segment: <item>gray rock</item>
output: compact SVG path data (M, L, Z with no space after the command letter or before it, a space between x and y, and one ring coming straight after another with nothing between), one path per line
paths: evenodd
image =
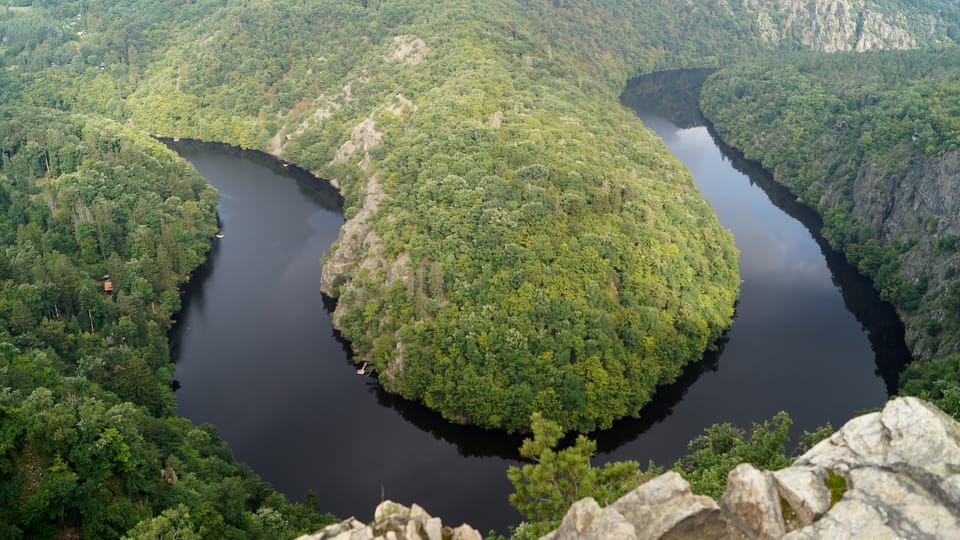
M845 472L854 468L875 467L898 472L909 477L952 507L960 508L960 424L937 408L917 398L908 397L891 400L881 412L865 415L851 420L843 428L799 458L793 467L809 465Z
M931 539L960 538L960 519L946 506L908 477L897 473L871 467L851 469L851 483L855 488L848 491L824 518L805 528L795 531L785 538L800 539L828 538L840 540L866 538L876 539L926 538Z
M406 523L405 538L409 540L420 539L424 537L419 533L422 528L416 521L411 520Z
M452 530L451 540L483 540L483 536L474 528L466 524L462 524Z
M752 464L741 464L728 474L727 489L719 501L720 506L728 520L732 524L749 538L768 539L784 536L785 531L777 487L771 473L757 470Z
M883 411L854 418L839 431L804 454L791 469L807 467L842 472L847 480L847 490L840 501L820 519L790 534L786 538L960 538L960 477L960 424L934 407L916 398L898 398L888 402Z
M389 517L397 516L407 520L410 516L411 510L405 506L390 500L385 500L376 507L374 515L374 521L379 522Z
M424 525L432 516L424 509L419 505L415 503L411 505L409 513L409 517L411 520L415 520Z
M619 513L634 526L638 538L646 539L667 537L672 538L697 538L706 540L714 538L724 538L728 536L727 525L716 502L705 496L693 495L687 482L675 472L671 471L641 485L609 506Z
M816 540L829 539L833 540L858 539L883 540L899 540L898 536L894 530L887 526L885 517L878 509L868 506L864 506L861 501L846 500L838 503L820 520L813 525L791 532L785 536L783 540Z
M779 496L785 501L796 516L798 526L807 526L824 515L830 507L830 493L825 484L827 476L824 470L816 467L802 466L795 466L772 473L778 489Z
M440 518L433 517L433 518L428 519L423 527L423 529L427 536L428 540L442 540L442 523Z
M373 529L352 517L339 523L328 526L312 534L304 535L297 538L297 540L372 540L374 537Z
M565 516L559 528L540 540L564 540L573 539L592 540L634 540L638 538L634 526L627 522L622 515L612 508L601 508L593 498L588 497L574 503Z

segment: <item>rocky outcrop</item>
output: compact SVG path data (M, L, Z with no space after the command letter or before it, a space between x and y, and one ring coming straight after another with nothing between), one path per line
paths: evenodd
M865 228L877 232L882 244L897 241L911 247L899 256L899 273L912 283L926 283L927 290L914 314L900 312L905 324L906 339L914 355L921 358L941 358L960 350L960 336L948 332L934 333L929 331L929 321L943 321L946 317L942 307L957 270L957 240L960 236L960 187L956 180L960 175L960 150L954 150L917 162L904 171L892 174L885 168L868 163L860 168L854 181L852 196L846 198L852 202L851 219ZM837 207L846 197L838 190L825 193L823 203ZM954 246L944 249L945 244Z
M773 472L761 471L748 464L741 464L728 474L727 489L719 501L692 493L689 485L677 472L668 472L645 483L603 509L593 498L584 498L571 506L558 528L540 540L592 539L603 540L783 539L787 540L842 539L960 538L960 423L932 405L914 397L892 399L882 411L859 416L797 459L791 467ZM373 522L367 525L353 518L300 537L299 540L481 540L480 532L465 524L451 529L416 504L408 507L386 500L376 508Z
M917 42L910 34L902 17L887 16L866 8L864 0L820 0L808 1L790 0L768 1L748 0L744 5L756 13L758 31L762 40L773 45L796 43L808 48L830 52L848 50L863 51L873 49L901 49L915 47Z
M296 540L475 540L482 540L480 533L468 525L461 525L455 528L444 526L440 518L431 516L421 507L415 504L409 508L389 500L381 503L376 509L373 523L365 524L352 517L339 523L324 528L311 534L301 536Z
M428 47L422 38L412 35L400 35L393 38L395 47L388 56L388 59L397 60L412 65L416 65L422 62L425 58L428 51Z
M883 410L853 419L841 429L800 457L790 468L770 473L744 463L729 473L727 490L718 502L691 494L689 485L675 473L667 473L642 485L605 509L589 498L572 506L559 528L545 537L551 540L580 538L656 539L713 538L757 539L960 538L960 424L937 408L916 398L898 398L889 402Z

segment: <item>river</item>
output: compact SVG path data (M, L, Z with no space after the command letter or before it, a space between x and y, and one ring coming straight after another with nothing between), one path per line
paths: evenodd
M320 258L334 240L343 221L338 194L325 183L267 157L222 146L183 141L171 144L221 192L220 210L223 238L216 240L208 261L194 276L186 291L182 313L171 336L176 368L178 412L196 422L214 422L239 459L293 500L302 501L312 489L322 510L367 521L382 496L406 504L416 502L451 525L467 522L484 532L517 523L522 518L506 501L512 489L504 472L515 464L519 437L446 423L434 412L382 392L372 378L357 375L346 348L335 335L319 288ZM662 390L640 419L619 421L612 429L592 434L599 444L598 462L624 458L669 465L684 453L686 443L714 422L729 421L744 427L786 409L794 419L796 433L830 422L837 426L860 410L881 406L907 354L899 322L870 286L816 235L820 222L758 170L715 142L696 111L695 96L704 75L677 71L631 84L623 98L685 163L741 250L742 293L733 325L720 352L689 368L678 383Z

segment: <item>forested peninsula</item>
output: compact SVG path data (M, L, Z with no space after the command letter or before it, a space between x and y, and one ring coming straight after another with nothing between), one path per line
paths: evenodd
M816 10L788 0L767 3L598 1L228 0L8 0L0 10L0 92L2 209L0 404L0 532L10 537L114 537L175 530L204 537L274 537L309 529L325 519L306 506L293 506L234 461L214 430L174 417L166 333L179 304L178 287L201 261L215 230L215 193L183 162L147 134L217 141L265 151L336 183L343 195L347 224L324 264L323 287L338 301L333 320L360 359L374 364L383 387L436 409L448 420L526 432L535 411L564 430L590 431L639 412L658 386L669 382L714 343L731 321L739 283L736 249L687 174L659 140L618 103L626 79L661 68L726 66L764 50L938 47L951 45L958 29L956 8L931 1L815 2Z

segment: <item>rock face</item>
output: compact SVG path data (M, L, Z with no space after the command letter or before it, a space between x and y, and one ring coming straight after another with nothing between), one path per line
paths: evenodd
M915 315L901 314L905 324L906 339L916 357L941 358L960 350L960 337L947 332L934 336L927 331L927 320L942 320L946 315L934 306L942 306L953 280L949 278L956 270L956 253L951 249L939 250L939 243L960 237L960 187L956 180L960 174L960 150L953 150L919 162L899 174L884 173L882 168L867 163L858 171L853 187L851 218L878 232L882 243L896 240L913 246L899 257L899 273L912 282L926 281L928 288ZM824 201L831 206L839 205L843 197L840 193L826 192Z
M719 502L691 494L689 485L673 471L642 485L605 509L589 498L574 504L559 528L543 538L554 540L573 538L672 539L750 538L757 539L960 538L960 424L935 407L916 398L898 398L890 401L882 411L857 417L799 458L790 468L771 473L757 470L752 465L742 464L729 473L727 489Z
M415 504L409 508L389 500L381 503L376 509L373 524L365 524L352 517L339 523L324 528L311 534L301 536L296 540L479 540L483 538L477 530L465 524L455 528L443 526L440 518L430 516L423 508Z
M762 40L775 45L793 42L800 44L807 48L829 52L849 50L861 51L887 48L902 49L916 47L916 42L906 28L906 22L902 16L886 15L867 8L863 0L782 0L772 1L746 0L745 5L756 13L758 30Z

